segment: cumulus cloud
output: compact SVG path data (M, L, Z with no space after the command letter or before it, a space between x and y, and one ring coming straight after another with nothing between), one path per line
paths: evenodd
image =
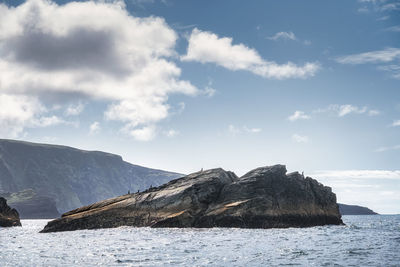
M75 116L80 114L84 109L85 105L83 103L79 102L78 104L72 104L70 105L66 108L65 113L68 116Z
M277 32L276 34L270 37L267 37L267 39L273 40L275 41L280 39L287 40L295 40L297 39L294 33L292 32Z
M164 132L165 136L169 137L170 138L177 136L179 133L179 131L172 129L169 130Z
M31 128L36 127L44 127L65 123L65 121L54 115L50 116L47 115L47 110L36 97L11 94L0 94L0 135L7 138L16 138L24 132L24 128L29 127Z
M287 118L291 121L302 120L307 120L311 118L310 116L305 114L303 111L295 111L293 115L292 115Z
M196 95L199 90L188 81L180 79L181 69L169 59L176 54L174 47L178 36L161 17L136 18L128 14L122 2L93 1L87 2L73 2L63 5L43 0L30 0L14 8L0 4L0 93L7 94L14 93L37 96L39 102L41 95L58 94L78 95L94 101L98 100L110 103L105 113L106 119L124 122L123 130L140 140L154 128L154 124L167 117L169 107L167 101L170 94ZM33 115L38 114L39 109L32 109ZM79 109L71 110L69 114L78 113Z
M308 143L310 140L308 136L305 136L297 134L293 134L292 136L292 140L295 142L300 143Z
M100 123L96 121L97 122L93 122L90 126L89 129L89 133L92 135L99 133L101 129L100 124Z
M220 37L214 33L202 31L195 28L189 36L187 54L181 57L181 60L186 61L195 61L203 63L213 63L233 71L242 70L246 70L263 77L268 78L280 79L295 78L306 78L312 76L319 70L319 64L307 62L302 66L298 66L291 62L284 64L278 64L274 62L265 60L260 56L256 50L248 47L243 44L232 44L232 38L226 37Z

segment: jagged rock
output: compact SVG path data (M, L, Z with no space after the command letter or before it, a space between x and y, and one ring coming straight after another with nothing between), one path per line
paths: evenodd
M45 196L41 196L36 193L33 189L28 189L13 193L0 193L0 197L7 198L9 206L15 208L19 213L21 219L51 219L56 218L60 216L60 214L57 210L55 200L49 197Z
M130 226L173 227L221 227L266 228L304 227L331 224L342 224L341 216L336 201L336 197L329 187L326 187L309 177L305 178L297 172L286 175L286 168L283 164L255 169L239 178L234 173L220 169L215 169L194 173L182 178L171 181L164 185L139 193L131 194L95 203L63 214L61 218L49 222L41 232L47 232L116 227L126 225Z
M369 208L355 205L349 205L338 203L339 207L339 212L340 210L341 215L376 215L379 214L370 209Z
M1 197L0 197L0 227L2 227L21 226L21 222L20 221L18 212L14 209L10 208L7 204L7 200L5 198Z

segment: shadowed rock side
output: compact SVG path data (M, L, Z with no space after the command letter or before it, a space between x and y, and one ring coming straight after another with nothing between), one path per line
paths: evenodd
M0 227L2 227L21 226L21 222L20 221L18 212L16 210L9 207L5 198L0 197Z
M174 180L162 186L150 189L144 192L121 196L92 204L63 214L61 218L49 222L41 232L49 232L116 227L126 225L130 226L173 227L197 227L201 228L216 227L269 228L302 227L331 224L342 224L341 216L336 202L336 197L329 187L326 187L309 177L305 178L297 172L286 175L286 167L282 165L258 168L239 178L234 173L220 169L215 169L194 173L182 178Z

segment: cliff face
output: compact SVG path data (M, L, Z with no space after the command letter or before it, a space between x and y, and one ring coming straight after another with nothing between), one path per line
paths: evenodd
M297 172L286 175L286 167L281 165L256 169L239 178L234 173L225 171L221 169L215 169L194 173L156 188L152 188L144 192L127 195L95 203L63 214L61 218L49 222L42 232L47 232L116 227L124 225L137 226L166 227L230 227L253 228L303 227L330 224L342 224L341 218L336 201L336 197L329 187L326 187L309 177L305 178Z
M153 185L159 185L181 176L180 174L151 169L127 163L118 155L95 151L85 151L63 146L40 144L18 141L0 139L0 193L13 193L29 189L33 189L38 197L44 197L54 200L58 211L63 212L104 199L117 196L132 191L143 190Z
M350 205L342 204L338 203L341 215L375 215L379 214L370 209L369 208L355 205Z
M21 225L18 212L14 209L10 208L7 204L7 200L1 197L0 198L0 227L2 227L21 226Z

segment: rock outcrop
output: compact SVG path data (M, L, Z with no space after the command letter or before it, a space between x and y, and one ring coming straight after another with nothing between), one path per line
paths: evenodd
M336 201L336 197L329 187L326 187L309 177L305 178L297 172L287 174L285 165L275 165L256 169L239 178L234 173L220 169L215 169L194 173L161 186L149 189L143 192L125 195L95 203L63 214L61 218L49 222L41 232L71 231L69 230L104 228L123 226L178 227L197 227L201 228L216 227L269 228L304 227L331 224L342 224L341 216Z
M49 197L45 196L41 196L36 193L33 189L27 189L22 191L13 193L0 193L0 197L7 198L9 206L18 210L21 219L51 219L56 218L60 216L60 214L57 210L55 200Z
M339 207L339 212L340 210L341 215L376 215L379 214L370 209L369 208L355 205L349 205L338 203Z
M148 188L150 185L157 186L184 175L134 165L124 161L121 156L98 151L85 151L66 146L42 144L11 140L0 139L0 193L14 193L29 189L33 189L38 196L54 200L58 211L62 213L98 201L125 194L129 191L134 192Z
M18 212L16 210L9 207L5 198L1 197L0 198L0 227L4 227L21 226L21 222L20 221Z

